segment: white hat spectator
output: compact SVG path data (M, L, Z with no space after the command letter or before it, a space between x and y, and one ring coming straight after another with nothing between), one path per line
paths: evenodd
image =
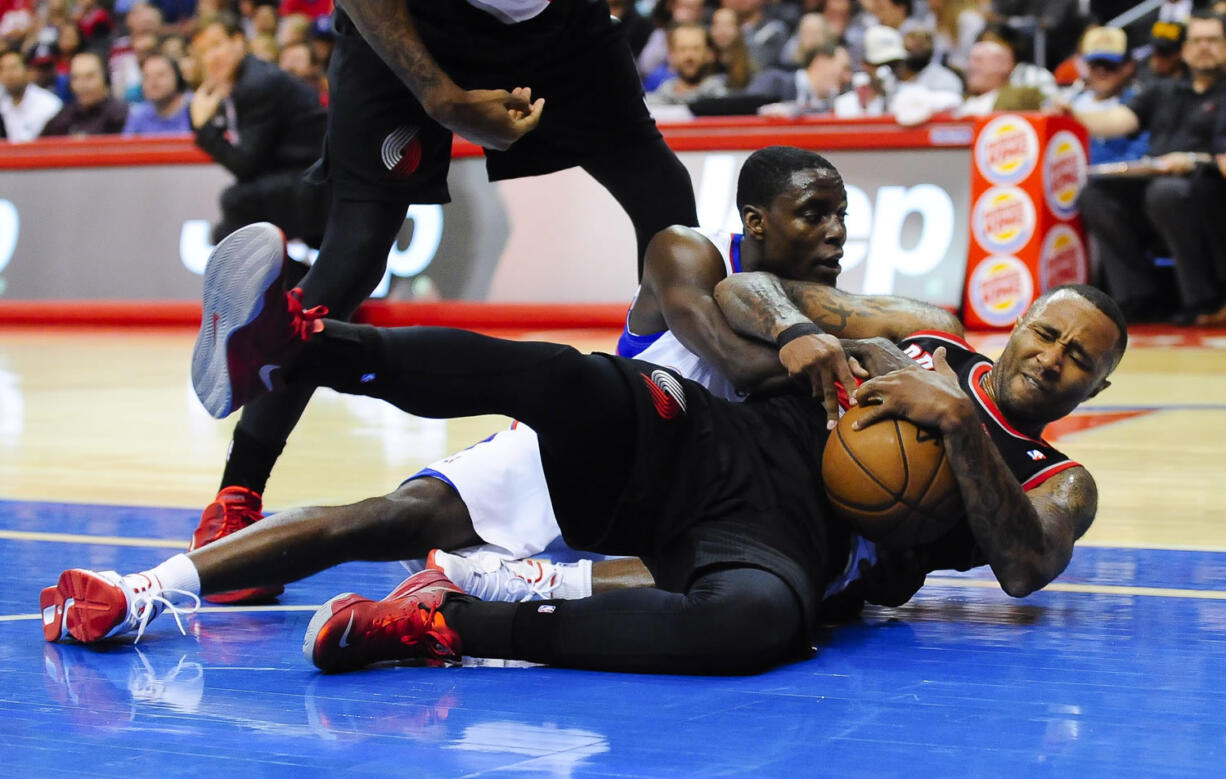
M898 30L882 25L875 25L866 30L864 38L864 61L873 65L882 65L887 63L904 59L906 55L902 37Z
M1116 63L1124 62L1127 52L1127 37L1123 29L1103 27L1095 27L1086 32L1082 42L1081 53L1082 57L1086 62L1105 61Z

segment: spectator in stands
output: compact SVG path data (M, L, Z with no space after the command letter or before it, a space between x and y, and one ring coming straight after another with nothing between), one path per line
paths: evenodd
M968 64L970 49L986 25L986 21L980 9L978 0L928 0L928 6L931 13L934 29L934 59L959 72L964 72Z
M873 10L880 24L894 29L904 34L910 30L922 25L921 21L913 16L914 8L913 0L876 0L873 4Z
M712 14L710 30L711 40L716 52L716 71L724 75L727 88L732 92L746 88L757 71L749 55L749 51L735 12L729 8L720 8Z
M190 103L190 115L197 145L236 176L237 181L221 194L222 221L213 229L215 243L242 225L268 220L282 229L288 237L296 237L313 246L318 246L326 219L327 192L303 181L302 173L320 155L326 116L315 90L287 73L246 53L245 41L236 16L223 12L204 22L193 41L206 77Z
M29 0L0 0L0 40L5 41L5 45L15 47L19 45L35 27L36 18L33 12L33 3Z
M759 108L759 114L775 116L798 116L804 114L825 114L833 112L833 104L836 97L850 89L852 78L852 66L850 56L846 48L839 43L827 42L810 51L808 60L800 70L794 71L779 69L768 70L756 77L747 91L753 94L768 96L777 102Z
M703 0L658 0L652 15L655 26L636 60L640 75L644 80L644 89L650 92L666 79L672 75L668 68L668 30L674 25L686 23L703 23L705 14L705 6Z
M914 27L903 35L903 44L906 54L905 58L894 68L894 73L900 84L917 85L931 91L940 92L949 92L960 96L963 91L963 82L957 74L934 59L935 51L935 41L932 31L923 27Z
M258 35L250 39L249 46L249 53L256 58L269 63L279 63L280 48L275 37L268 35ZM289 46L306 45L302 41L295 43L290 43Z
M1010 80L1016 64L1011 50L995 40L981 40L972 47L966 73L966 86L967 96L957 113L961 116L980 116L1003 110L1039 110L1043 104L1043 95L1036 87L1011 85Z
M795 34L786 42L781 55L781 67L789 69L803 68L811 59L813 51L829 43L837 42L837 38L832 33L821 14L811 12L803 15L799 20Z
M309 44L312 50L314 58L323 73L327 72L335 44L335 35L331 16L322 16L316 18L313 23L309 35Z
M6 138L11 141L18 142L33 140L39 136L47 122L62 109L62 101L51 92L31 83L26 63L20 52L14 48L0 52L0 86L4 87L0 95L0 120L3 124Z
M1179 23L1158 21L1151 28L1149 44L1144 51L1144 63L1137 73L1137 80L1143 87L1156 81L1184 79L1187 75L1187 68L1182 55L1185 33L1185 26Z
M846 42L845 36L853 17L853 6L851 0L825 0L820 12L832 39L839 42Z
M101 56L91 51L85 51L74 56L71 62L70 85L75 101L63 107L60 112L47 123L41 136L116 134L122 132L127 116L127 104L111 95L106 70Z
M864 43L864 53L861 65L861 71L853 76L854 90L838 95L833 102L833 109L836 116L843 117L877 116L889 113L888 107L896 82L891 66L904 60L906 56L901 34L896 29L882 25L875 25L865 30Z
M111 86L116 97L129 102L136 102L141 99L140 82L142 60L157 49L163 21L162 12L157 6L144 1L132 3L125 17L127 34L116 37L111 45L108 60Z
M73 8L72 14L81 35L83 48L98 51L109 52L111 44L113 29L113 21L106 5L100 0L77 0Z
M62 103L69 102L73 99L69 83L70 79L66 73L61 75L58 71L58 48L53 44L42 43L35 46L27 56L28 72L32 83L52 93L60 99Z
M725 0L725 6L735 11L749 55L750 60L756 71L778 66L783 47L791 34L791 29L783 22L765 12L765 0Z
M1137 91L1133 79L1136 69L1135 62L1128 53L1126 33L1119 28L1091 27L1082 38L1080 55L1087 69L1087 75L1083 86L1075 90L1068 100L1073 111L1085 113L1110 109L1130 101ZM1136 160L1146 155L1148 150L1148 132L1142 132L1110 138L1091 136L1089 148L1089 160L1091 164Z
M277 0L259 0L251 6L249 14L245 19L243 26L246 37L250 40L262 35L276 37L281 17L278 13Z
M316 60L313 48L309 44L300 43L291 46L281 51L278 60L278 66L283 70L298 78L318 92L321 104L326 107L328 103L328 90L327 81L320 63Z
M1009 84L1015 87L1028 87L1038 89L1045 101L1055 98L1059 91L1053 74L1044 68L1026 60L1023 56L1026 46L1017 30L1003 23L990 23L985 28L977 40L995 42L1006 48L1012 63L1009 78Z
M673 26L668 32L669 56L669 65L675 76L665 81L655 90L646 95L648 104L663 105L685 104L701 98L725 97L728 92L723 75L714 73L715 56L705 27L696 23L686 23Z
M144 101L131 106L123 130L123 135L137 135L187 133L191 132L189 108L191 98L180 70L174 60L162 54L155 53L145 58L142 67L142 90Z
M1173 258L1179 300L1170 321L1187 324L1218 311L1226 299L1218 264L1226 261L1212 256L1212 246L1226 246L1221 231L1226 229L1222 205L1226 197L1217 166L1198 166L1193 153L1209 154L1221 150L1223 127L1219 117L1226 104L1226 80L1222 79L1226 58L1226 31L1222 18L1194 14L1189 20L1182 52L1192 79L1158 81L1147 86L1124 105L1097 112L1073 111L1073 115L1095 136L1116 137L1148 129L1149 149L1161 174L1149 179L1091 179L1081 191L1079 206L1083 221L1094 240L1109 290L1133 322L1168 316L1172 302L1156 298L1155 268L1146 250L1153 244L1146 231L1147 223L1160 235ZM1206 199L1211 200L1210 219L1202 210Z
M313 21L300 13L280 18L276 38L278 48L283 48L291 44L308 41L308 34Z

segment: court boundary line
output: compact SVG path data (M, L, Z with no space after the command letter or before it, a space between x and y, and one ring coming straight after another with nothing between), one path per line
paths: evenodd
M1199 590L1117 585L1097 585L1057 582L1052 582L1039 592L1060 592L1078 594L1129 596L1203 600L1226 600L1226 590ZM193 613L200 614L250 613L288 613L316 611L324 604L311 605L217 606L201 608ZM1000 589L995 580L934 577L928 577L925 586L977 589ZM0 615L0 623L41 620L41 614Z
M13 540L58 543L74 543L131 547L186 549L186 540L80 534L39 531L24 531L0 529L0 540ZM1079 548L1125 549L1185 552L1226 553L1226 546L1165 544L1156 543L1134 544L1105 541L1092 541L1077 544Z

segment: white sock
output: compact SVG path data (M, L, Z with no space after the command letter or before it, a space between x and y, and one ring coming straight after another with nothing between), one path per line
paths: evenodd
M588 559L582 559L574 563L554 563L556 574L559 578L559 584L550 597L560 599L577 599L590 597L592 593L592 561Z
M200 578L195 566L186 554L180 553L168 559L144 573L157 581L163 589L172 589L185 591L196 595L200 595Z

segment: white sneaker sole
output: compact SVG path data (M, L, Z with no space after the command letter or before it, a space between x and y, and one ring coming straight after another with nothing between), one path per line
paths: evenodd
M228 366L227 343L232 333L254 321L261 314L267 290L281 276L285 254L285 240L281 230L269 223L263 222L243 227L225 238L212 252L205 268L201 328L193 350L191 369L193 386L200 401L211 416L222 419L234 411L233 391Z

